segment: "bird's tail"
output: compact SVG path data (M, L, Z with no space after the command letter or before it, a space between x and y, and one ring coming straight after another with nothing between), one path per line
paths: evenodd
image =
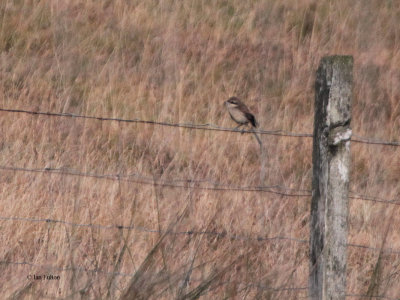
M259 143L260 147L262 147L262 143L259 137L255 131L253 130L252 132L255 137L256 138L258 143Z

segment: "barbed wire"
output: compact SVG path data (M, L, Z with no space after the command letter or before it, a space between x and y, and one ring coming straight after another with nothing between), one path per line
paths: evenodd
M292 237L280 236L269 237L261 236L252 237L243 235L229 234L227 232L207 231L198 231L194 230L182 231L165 231L138 226L110 225L104 225L88 223L83 224L60 220L44 218L36 218L14 217L10 217L0 216L0 220L5 221L25 221L29 222L50 223L55 223L67 225L77 227L88 227L108 230L112 229L125 230L132 230L149 233L155 233L173 235L186 235L190 236L201 235L205 235L214 236L220 238L226 238L232 240L259 241L292 241L300 243L308 243L308 240L301 239Z
M183 188L220 191L233 191L256 192L263 192L292 197L312 197L312 191L307 189L294 189L278 185L264 186L240 186L221 184L221 183L205 179L206 180L186 179L173 179L169 181L162 180L156 181L152 177L147 177L137 173L132 173L127 175L115 174L107 174L85 173L73 170L50 168L38 168L34 169L0 165L0 169L4 170L13 171L56 174L103 179L117 181L119 180L124 181L150 185L162 186L174 188ZM348 198L381 203L392 205L400 205L400 200L395 200L385 199L373 196L365 195L361 195L351 191ZM203 183L211 184L213 186L202 186ZM283 191L291 192L293 193L287 193ZM183 184L176 184L180 182ZM130 178L135 177L136 179Z
M396 200L392 199L393 200L387 199L385 199L377 197L365 195L360 195L354 192L350 192L349 198L353 199L357 199L359 200L375 202L388 204L389 205L400 205L400 200Z
M135 275L133 274L124 273L118 272L109 272L99 269L89 269L78 267L71 267L61 268L49 265L42 265L29 262L21 261L23 262L5 261L0 261L0 266L1 264L22 265L26 265L39 268L52 269L50 270L62 272L67 271L74 271L92 273L99 273L107 275L121 276L126 277L131 277Z
M185 184L179 184L173 181L156 180L135 174L133 179L131 175L111 174L107 174L85 173L72 170L49 168L39 168L33 169L0 165L0 169L4 170L29 172L55 174L76 176L83 177L87 177L117 181L118 180L143 184L167 187L176 188L186 188L203 190L222 191L235 191L258 192L263 192L275 194L283 196L294 197L308 197L311 195L309 191L305 190L298 190L276 185L272 186L239 186L218 184L216 181L214 186L204 186L198 185L205 181L199 181L187 179ZM289 192L300 192L298 193L287 193Z
M389 254L400 255L400 250L396 250L391 248L384 248L372 247L364 245L348 243L347 246L348 247L360 248L369 250L377 252L382 252L386 254Z
M90 116L77 114L34 111L18 109L12 109L0 108L0 111L14 113L23 113L35 115L43 115L53 117L67 117L74 118L91 119L101 121L114 121L128 123L140 123L144 124L183 128L192 129L218 131L230 132L251 133L255 132L262 135L271 135L291 137L299 137L312 138L314 134L308 133L296 133L283 130L244 130L220 127L209 123L202 124L186 123L176 123L160 121L156 121L137 119L126 119L106 117ZM357 143L374 144L388 146L400 146L400 142L394 141L387 141L371 138L363 137L353 134L352 138L351 140Z
M195 230L179 231L173 231L171 230L165 231L138 226L110 225L106 225L87 223L76 223L63 220L59 220L46 218L37 218L13 217L0 216L0 220L5 221L20 221L62 224L77 227L88 227L108 230L112 229L125 230L132 230L149 233L155 233L173 235L188 235L186 236L205 235L214 236L218 238L224 238L232 240L253 241L263 242L264 241L268 242L275 241L282 241L295 242L303 244L308 244L310 240L284 236L275 236L271 237L261 236L255 236L253 237L244 235L230 234L226 232L210 231L199 231ZM346 247L360 248L376 252L382 252L388 254L400 255L400 250L389 248L384 248L372 247L365 245L351 243L347 243Z
M399 300L399 298L392 298L380 295L374 295L376 296L371 295L355 294L346 294L345 297L352 297L361 298L365 298L372 299L370 298L378 299L395 300Z
M54 117L67 117L74 118L91 119L101 121L115 121L125 123L138 123L171 127L176 127L189 129L193 129L215 131L233 132L246 133L253 133L255 132L259 134L272 135L284 136L293 137L305 137L310 138L314 135L305 133L295 133L282 130L276 130L272 131L264 130L246 130L227 128L221 127L208 123L203 124L185 123L176 123L161 121L154 121L138 119L126 119L106 117L102 117L82 115L78 114L66 113L42 112L38 111L33 111L17 109L10 109L0 108L0 111L6 112L17 113L23 113L35 115L44 115Z
M372 144L381 145L396 146L400 146L400 142L392 141L386 141L377 139L369 138L362 137L357 135L353 134L351 140L352 141L358 143Z
M258 284L250 283L245 286L247 287L251 287L258 288L264 290L270 290L274 292L287 291L295 291L308 290L309 287L308 286L292 287L270 287L260 284Z

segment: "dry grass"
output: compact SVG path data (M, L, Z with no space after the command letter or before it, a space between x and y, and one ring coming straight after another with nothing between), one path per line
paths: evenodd
M400 7L399 1L327 1L300 0L230 1L172 0L158 1L6 0L0 2L0 107L126 118L179 122L210 123L227 127L234 126L221 104L230 95L242 97L256 114L263 129L280 129L298 132L312 132L314 75L321 56L332 54L349 54L355 57L355 81L352 128L356 134L397 141L400 134ZM228 299L296 299L307 296L306 290L276 292L258 287L306 286L308 277L308 245L285 241L275 242L239 240L203 235L186 236L19 221L1 221L1 261L31 262L40 266L2 264L0 288L4 297L23 299L60 298L118 298L128 290L136 299ZM45 218L106 225L132 225L155 229L215 231L248 236L287 236L308 239L310 199L284 197L265 193L206 191L164 188L123 182L55 175L1 171L0 208L2 216ZM145 125L0 113L0 164L30 168L52 167L99 173L139 174L162 179L188 178L203 179L238 185L258 185L259 151L252 135L179 129ZM400 148L352 144L352 191L392 199L400 196ZM348 293L400 297L400 259L398 255L386 255L350 247L348 267ZM264 137L270 157L266 182L301 189L311 189L311 139ZM398 207L351 199L349 242L378 247L400 248ZM61 276L60 281L28 281L28 274L52 274ZM102 272L59 270L64 268L98 269ZM136 274L132 277L112 276L112 272Z

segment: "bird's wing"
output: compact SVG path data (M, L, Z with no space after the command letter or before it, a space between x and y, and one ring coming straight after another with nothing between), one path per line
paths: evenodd
M239 109L244 113L247 114L251 114L250 110L248 108L244 103L240 103L239 105Z
M246 112L245 114L247 119L250 121L253 126L253 127L257 127L257 125L258 125L256 120L254 116L254 115L249 112Z

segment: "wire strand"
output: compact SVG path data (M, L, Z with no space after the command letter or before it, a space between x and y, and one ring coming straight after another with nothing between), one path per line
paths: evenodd
M128 123L138 123L154 125L173 127L177 127L189 129L193 129L215 131L233 132L242 133L253 133L255 132L260 134L293 137L305 137L310 138L314 135L305 133L295 133L282 130L269 131L265 130L246 130L227 128L221 127L211 124L207 123L203 124L185 123L175 123L160 121L156 121L136 119L127 119L104 117L90 116L68 113L41 112L37 111L32 111L17 109L10 109L0 108L0 111L6 112L17 113L23 113L35 115L43 115L53 117L66 117L75 118L92 119L102 121L114 121Z
M205 235L214 236L218 238L224 238L232 240L252 241L256 241L260 242L265 241L269 242L274 241L282 241L295 242L303 244L308 244L310 240L284 236L272 236L274 237L258 236L252 237L244 235L229 234L225 232L209 231L198 231L194 230L180 231L164 231L138 226L110 225L104 225L88 223L76 223L63 220L50 219L46 218L37 218L13 217L0 216L0 220L5 221L19 221L62 224L77 227L88 227L108 230L112 229L125 230L132 230L149 233L156 233L172 235L188 235L186 236ZM400 250L389 248L382 248L372 247L365 245L351 243L347 243L346 247L360 248L377 252L383 252L389 254L400 255Z
M243 235L229 234L225 232L209 231L198 231L194 230L182 231L164 231L137 226L109 225L104 225L87 223L85 224L77 223L61 220L52 219L36 218L14 217L10 217L0 216L0 220L7 221L23 221L39 223L55 223L67 225L77 227L88 227L108 230L112 229L125 230L132 230L149 233L156 233L172 235L186 235L190 236L201 235L205 235L214 236L220 238L226 238L232 240L262 241L291 241L301 243L308 243L308 240L290 237L283 236L279 236L269 237L261 236L251 237Z
M359 294L355 294L351 293L353 294L348 294L344 295L347 297L358 298L365 298L372 299L370 298L379 299L393 300L397 300L400 298L392 298L384 296L378 295L374 296L368 295Z
M0 265L3 264L22 265L26 265L39 268L43 268L50 269L56 271L62 272L67 271L76 271L80 272L97 273L101 273L107 275L114 275L128 277L132 277L134 274L123 273L119 272L109 272L99 269L91 269L72 267L61 268L49 265L42 265L29 262L21 261L23 262L4 261L0 261Z
M48 168L41 169L41 168L32 169L0 165L0 169L11 171L18 171L39 173L43 173L87 177L117 181L118 180L143 184L176 188L186 188L203 190L222 191L236 191L259 192L263 192L275 194L283 196L294 197L308 197L311 195L309 191L305 190L297 190L275 185L273 186L239 186L215 184L214 186L202 186L200 181L198 182L194 180L187 180L185 184L179 184L173 181L155 180L141 176L135 175L135 179L128 175L114 174L106 174L84 173L72 170ZM297 191L301 193L288 193Z
M360 195L354 192L350 192L349 198L353 199L357 199L359 200L375 202L388 204L389 205L400 205L400 200L395 200L385 199L377 197L365 195Z
M314 134L308 133L297 133L281 130L244 130L220 127L209 123L202 124L186 123L175 123L159 121L143 120L135 118L136 119L127 119L104 117L91 116L68 113L63 113L45 112L15 109L0 108L0 111L12 113L23 113L35 115L43 115L51 117L66 117L75 118L92 119L102 121L113 121L131 123L137 123L173 127L177 127L189 129L207 130L216 131L248 133L254 134L254 132L263 135L271 135L291 137L299 137L312 138ZM371 144L389 146L400 146L400 142L394 141L387 141L371 138L362 137L354 134L353 135L351 140L357 143Z
M118 180L143 184L161 186L175 188L184 188L204 190L223 191L263 192L281 195L281 196L296 197L312 197L312 191L307 189L294 189L278 185L264 186L238 186L222 184L221 183L209 180L181 179L173 179L169 181L162 180L156 181L152 178L136 173L126 175L116 174L107 174L85 173L73 170L58 169L52 168L40 168L32 169L0 165L1 170L15 171L41 173L76 176L118 181ZM400 200L392 200L366 195L360 195L354 192L350 191L349 199L354 199L382 203L390 205L400 205ZM203 186L204 182L213 186Z
M370 144L381 145L396 146L400 146L400 142L392 141L385 141L377 139L371 138L367 138L356 135L353 134L351 140L354 142L359 143Z

